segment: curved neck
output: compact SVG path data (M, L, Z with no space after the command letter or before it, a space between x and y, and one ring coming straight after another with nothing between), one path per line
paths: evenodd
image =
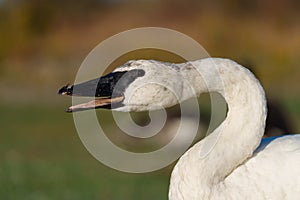
M263 135L264 131L266 115L266 103L264 91L258 81L249 70L230 60L215 58L210 58L192 62L193 69L188 70L191 66L182 67L181 71L184 78L188 79L188 82L193 85L197 95L204 92L218 92L223 96L228 105L228 110L227 117L219 127L211 134L195 145L184 154L177 164L172 174L171 180L170 193L173 187L188 187L180 190L190 192L193 186L197 192L197 197L211 197L213 188L224 180L228 176L241 164L251 156L259 144ZM185 185L181 185L175 177L182 172L187 173L184 177ZM184 98L189 98L187 94L183 94ZM189 70L198 70L193 72Z

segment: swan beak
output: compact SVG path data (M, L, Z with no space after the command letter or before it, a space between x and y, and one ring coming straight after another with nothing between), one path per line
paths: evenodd
M98 78L78 84L74 85L67 85L62 87L58 92L59 95L79 96L88 97L95 97L95 99L86 103L78 104L79 105L74 105L66 109L66 112L73 112L92 109L100 108L109 109L121 107L124 99L124 92L128 85L136 79L136 78L144 75L144 71L135 69L135 70L126 71L120 72L113 72L99 78Z

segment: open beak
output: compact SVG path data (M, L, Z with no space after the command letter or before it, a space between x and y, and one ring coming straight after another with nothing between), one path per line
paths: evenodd
M123 98L124 100L123 92L121 87L117 87L117 83L126 72L115 72L104 76L88 81L75 85L67 85L61 88L58 92L58 94L63 95L75 96L90 97L95 97L95 99L86 103L78 104L79 105L74 105L66 109L66 112L72 112L93 109L98 108L102 108L111 109L112 105L117 107L122 104Z
M95 99L86 103L70 106L65 112L72 112L99 108L103 108L108 109L117 108L123 106L124 94L125 89L129 86L130 83L134 81L138 77L142 76L146 73L143 70L135 69L130 71L118 72L113 72L99 78L98 78L78 84L74 85L67 85L61 88L58 92L58 94L63 95L75 96L90 97L95 97Z

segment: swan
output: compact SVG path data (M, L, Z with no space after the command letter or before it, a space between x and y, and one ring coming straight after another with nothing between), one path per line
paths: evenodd
M209 135L194 145L180 157L171 174L169 190L169 199L174 200L215 199L219 200L264 199L280 200L285 199L299 199L300 191L300 135L291 135L262 139L264 132L267 113L265 93L260 83L250 71L232 60L221 58L205 58L199 60L176 64L169 63L152 60L135 60L129 61L108 74L99 78L72 86L68 85L61 88L58 94L67 95L92 96L99 97L92 101L69 107L66 112L72 112L97 108L102 108L125 112L134 111L141 111L157 109L157 105L164 107L169 107L192 97L208 91L220 93L228 104L228 111L225 120ZM207 154L202 154L205 145L213 140L217 141ZM188 89L192 86L192 90Z

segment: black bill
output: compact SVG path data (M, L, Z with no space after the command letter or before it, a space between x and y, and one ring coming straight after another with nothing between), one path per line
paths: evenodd
M89 102L77 105L73 105L66 110L68 112L73 112L78 111L98 108L102 108L111 109L112 107L116 108L122 106L122 102L124 99L124 93L127 87L137 78L145 75L144 70L138 69L132 69L134 70L119 72L113 72L101 77L85 82L75 85L67 85L61 88L58 92L58 94L63 95L76 96L91 97L95 97L97 98Z

